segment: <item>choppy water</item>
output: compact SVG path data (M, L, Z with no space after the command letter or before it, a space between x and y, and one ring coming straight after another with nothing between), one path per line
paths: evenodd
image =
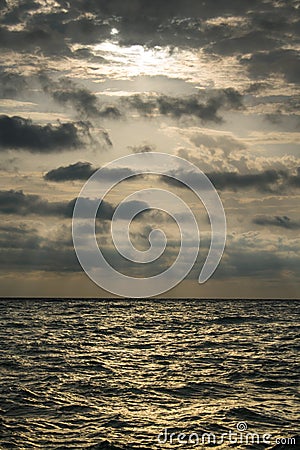
M275 437L289 437L298 433L300 424L298 391L299 383L299 303L292 301L207 301L109 300L105 301L77 300L50 301L40 300L4 300L0 301L1 397L0 448L93 449L110 447L102 441L110 441L111 447L152 448L177 447L178 444L158 444L156 436L167 428L171 431L189 433L213 432L218 435L229 430L236 430L237 422L247 422L249 430L258 433L268 433ZM266 445L223 444L217 448L265 448Z

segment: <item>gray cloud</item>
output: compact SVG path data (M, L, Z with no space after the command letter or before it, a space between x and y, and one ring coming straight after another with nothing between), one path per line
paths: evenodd
M0 40L4 48L25 52L41 52L49 55L72 56L70 44L77 43L88 45L105 41L110 38L111 27L116 27L119 31L118 39L121 45L167 46L174 47L205 48L218 54L249 53L259 50L269 50L282 47L290 37L291 33L299 33L299 22L294 21L298 13L296 1L276 3L272 1L262 3L257 0L238 2L234 0L216 0L212 2L201 2L194 0L167 0L163 1L133 0L76 0L71 3L61 0L49 11L42 10L38 3L32 1L14 3L4 11L1 21L3 25L24 24L23 29L11 31L2 25L0 33ZM209 18L236 17L244 20L237 26L229 21L225 23L209 23Z
M7 224L9 225L0 225L0 248L5 249L17 249L15 248L32 249L37 248L42 239L37 235L37 230L29 227L25 224L21 224L17 225Z
M56 202L51 202L37 195L26 194L22 191L9 190L7 191L0 191L0 214L26 216L30 215L49 216L64 218L71 218L72 216L76 200ZM115 208L107 202L103 201L98 211L97 218L104 220L111 220ZM94 206L95 202L98 203L98 200L86 199L80 199L83 215L82 217L88 217L90 208Z
M83 180L87 180L97 169L92 168L91 163L85 162L78 162L65 167L60 167L56 169L50 171L44 175L45 180L59 182L64 181Z
M223 135L217 134L208 134L205 132L198 131L191 134L190 141L194 144L199 147L204 146L214 152L218 148L220 148L227 154L235 150L245 149L246 147L242 140L239 140L230 135L222 134Z
M9 214L25 216L32 214L36 214L42 216L53 216L70 217L71 209L70 203L66 202L49 202L37 195L24 194L23 191L17 191L13 190L5 191L1 190L0 193L0 214Z
M28 86L27 81L25 77L17 73L3 70L4 71L0 71L0 98L14 98L20 95Z
M27 216L32 215L37 215L43 217L53 216L63 219L72 217L76 200L77 200L81 211L81 218L89 218L91 209L95 209L99 201L98 199L83 198L73 199L70 201L50 202L38 195L25 194L23 191L9 190L7 191L0 191L0 214L9 215ZM106 201L102 201L97 213L97 218L103 221L110 221L115 211L115 207ZM131 211L134 211L137 206L145 209L149 206L147 203L139 201L129 201L123 203L121 217L125 219L130 215Z
M128 149L133 153L143 153L154 152L156 147L153 145L145 143L146 144L143 144L135 146L129 146Z
M294 230L300 229L300 222L297 222L292 220L287 216L275 216L259 215L254 218L253 221L254 224L264 226L271 226Z
M45 174L44 177L46 180L60 182L73 180L87 180L92 174L96 172L99 168L93 168L91 164L87 162L83 163L82 162L78 162L67 166L62 166L56 169L54 169ZM113 169L103 167L101 173L101 179L109 179L111 182L119 180L121 178L126 178L134 176L134 172L129 168L113 168Z
M47 124L43 125L36 124L31 120L16 116L11 117L3 114L0 118L0 148L5 149L24 149L34 153L47 153L56 152L63 148L68 149L73 149L83 145L87 139L90 141L89 130L89 124L84 122L68 123L60 123L56 125Z
M204 122L211 121L217 123L222 122L222 117L218 115L220 110L240 109L243 107L242 96L238 91L232 88L228 88L215 91L216 92L210 92L208 98L204 99L202 94L183 97L172 97L163 95L159 96L147 96L135 95L122 100L125 104L145 115L152 115L157 113L175 118L180 118L184 116L193 116L200 119Z
M297 174L293 176L290 177L289 182L292 187L295 187L300 188L300 167L298 167L297 170Z
M240 14L244 13L249 9L259 5L259 0L245 0L242 2L237 2L233 0L216 0L212 3L208 2L199 2L195 0L166 0L162 2L158 0L154 0L150 2L147 0L137 0L133 2L130 0L111 0L108 2L105 0L75 0L71 5L79 11L87 11L99 14L100 17L107 17L118 16L132 21L143 20L147 18L165 20L171 17L193 17L197 15L207 18L208 17L230 13ZM61 0L60 4L67 7L67 2Z
M223 55L227 56L237 54L243 54L252 53L253 51L266 50L270 50L277 46L278 44L276 39L267 36L265 31L255 30L256 31L251 31L242 36L234 37L231 36L223 39L222 38L213 44L208 46L209 51Z
M46 238L40 235L36 229L32 228L25 224L13 225L9 223L5 226L0 226L0 246L2 258L1 257L0 265L5 271L12 270L39 271L66 272L76 272L82 270L78 262L73 248L71 236L71 230L60 230L60 235L57 239ZM61 233L65 233L62 238Z
M264 78L275 73L282 75L286 82L299 83L300 79L300 58L298 50L288 49L276 49L266 52L256 52L250 56L246 56L241 59L241 63L246 66L251 76L255 78Z
M285 171L267 170L262 172L253 174L246 174L242 175L234 172L220 173L212 173L208 174L209 178L217 189L222 189L237 190L241 189L254 188L260 191L265 192L276 192L278 188L278 185L280 185L288 180L288 175Z
M30 13L32 13L40 7L39 3L31 0L27 0L26 2L21 1L15 2L8 2L5 0L0 0L0 7L2 11L0 22L9 25L13 25L18 23L18 22L26 20Z
M56 82L52 80L45 74L41 72L39 79L45 92L52 96L53 99L58 103L64 105L70 105L78 112L82 115L88 118L111 118L115 119L121 117L121 113L115 105L100 105L97 96L88 90L80 87L71 80L67 78L61 78Z
M300 187L300 168L297 168L297 175L292 175L286 170L267 170L260 172L251 174L241 174L237 172L210 172L206 174L214 185L216 189L237 191L243 189L254 189L263 192L277 194L282 193L288 189ZM86 180L100 168L93 168L91 163L85 162L86 163L78 162L67 166L63 166L52 170L45 174L44 178L49 181L61 182L79 180ZM108 179L112 182L117 181L121 178L128 178L132 177L137 178L130 168L116 168L112 169L103 167L101 173L101 179ZM164 183L184 188L186 186L175 179L181 174L175 170L171 170L168 176L163 176L159 178ZM188 177L192 181L198 181L198 174L194 172L182 174ZM144 175L138 175L139 179Z
M241 174L234 172L215 172L207 173L208 178L209 178L217 190L230 190L237 191L243 189L255 189L262 192L282 193L286 187L289 187L291 180L287 172L283 171L267 170L262 172L253 174ZM179 174L175 171L170 171L170 177L161 177L161 180L166 183L172 185L185 188L185 185L177 181L176 178ZM192 182L197 182L199 178L197 172L192 172L185 174Z
M71 56L72 52L70 51L68 43L65 41L63 36L56 30L51 29L47 26L41 27L43 26L30 27L20 30L8 30L5 26L0 27L0 45L3 49L26 53L30 53L39 52L47 55L62 56Z

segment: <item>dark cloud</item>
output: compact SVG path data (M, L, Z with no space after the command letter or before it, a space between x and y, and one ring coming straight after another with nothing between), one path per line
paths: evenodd
M88 118L114 118L112 119L120 118L121 113L117 107L113 105L100 105L97 96L88 90L80 87L70 79L66 78L61 78L56 82L52 80L46 75L42 73L39 77L39 79L45 92L52 96L53 99L59 104L72 106L74 109L82 115Z
M198 147L203 146L213 151L220 148L227 154L235 150L245 149L246 147L244 143L240 140L235 139L233 136L224 134L225 135L213 134L210 135L205 132L198 131L200 132L193 132L189 140Z
M0 263L1 268L6 271L11 270L40 271L67 272L74 272L81 271L81 267L78 262L73 247L71 236L71 231L68 227L67 233L63 228L60 229L59 237L50 238L41 236L36 229L32 228L25 224L13 225L10 223L4 226L0 226L0 247L2 257Z
M228 88L210 92L208 99L204 99L202 94L183 97L172 97L163 95L157 96L147 96L135 95L122 100L125 104L145 115L152 115L157 113L170 116L174 118L180 118L184 116L192 116L201 119L203 122L210 121L218 123L222 122L222 117L218 115L220 110L239 109L243 108L242 96L238 91L232 88Z
M133 153L143 153L154 152L156 147L153 145L145 143L137 146L129 146L128 149Z
M278 32L282 32L289 31L292 23L294 22L294 18L290 16L295 12L296 3L292 6L292 2L285 2L280 5L278 3L274 9L274 2L273 7L271 2L269 8L264 7L257 11L250 11L249 18L252 28L257 29L263 30L266 32L271 32L278 35Z
M270 50L289 37L291 30L296 34L300 27L292 17L297 17L297 2L276 3L271 1L263 3L257 0L244 0L240 2L233 0L219 0L202 2L193 0L152 0L90 0L60 1L47 12L37 3L31 0L12 4L4 13L1 21L4 26L21 23L25 26L21 29L12 31L3 26L0 32L2 47L23 52L40 52L51 55L71 56L72 52L70 48L72 43L87 45L102 42L111 38L111 27L115 27L119 30L118 38L120 45L132 45L137 44L150 47L161 46L199 48L208 47L208 51L221 54L248 53L259 50ZM237 17L245 20L237 26L232 22L210 24L207 19Z
M6 71L0 71L0 98L14 98L21 95L28 86L26 78L18 73Z
M39 52L47 55L58 56L71 56L72 54L67 43L62 35L58 32L47 27L36 27L19 30L10 30L0 25L0 47L3 49L26 53L26 54Z
M128 201L121 204L120 207L119 211L118 216L121 220L126 220L126 221L130 220L134 213L138 210L146 211L149 210L149 206L147 202L136 200L131 200L133 201ZM137 217L143 213L139 213L134 217Z
M113 168L103 167L101 171L101 179L106 179L112 181L110 182L119 181L119 179L123 179L132 177L136 174L129 168L123 167L117 168ZM144 177L141 175L137 177Z
M52 170L45 174L44 178L49 181L64 182L62 181L86 180L100 168L93 168L91 164L87 162L83 163L82 162L78 162L67 166L63 166ZM101 179L107 179L112 182L117 181L122 178L128 178L134 176L134 172L129 168L109 168L103 167L101 173Z
M6 225L0 225L0 248L5 249L17 249L15 248L32 249L37 248L42 239L37 235L37 230L29 227L25 224L8 224Z
M85 144L87 140L90 141L89 126L86 122L68 123L59 123L56 125L46 124L48 125L40 125L35 123L31 120L16 116L11 117L3 114L0 118L0 148L5 149L24 149L34 153L47 153L56 152L62 149L73 149L81 146Z
M276 74L282 75L286 82L296 83L300 83L300 56L298 51L291 49L276 49L268 52L256 52L250 56L246 56L241 59L241 63L245 65L253 78L264 78Z
M294 230L296 229L300 229L300 222L296 222L292 220L287 216L275 216L259 215L261 216L257 216L253 219L253 223L258 225L265 226L273 226L288 229Z
M22 1L14 2L9 2L1 0L0 3L0 8L2 11L0 22L9 25L14 25L21 21L25 21L29 14L35 12L40 7L39 3L31 0Z
M286 171L267 170L262 172L253 174L239 174L234 172L220 173L212 173L208 174L209 178L217 189L237 190L242 189L253 188L263 192L277 192L278 186L288 182L288 175Z
M55 216L68 217L70 216L71 208L70 203L66 202L49 202L37 195L24 194L23 191L8 190L10 191L0 191L0 214L10 214L24 216L35 214L42 216Z
M214 172L208 173L206 174L217 190L227 190L238 191L242 189L255 189L262 192L277 194L282 193L288 188L292 186L292 180L297 177L290 177L287 171L267 170L265 171L253 174L241 174L234 172ZM164 176L160 178L165 183L179 187L185 187L185 185L177 181L177 177L181 174L175 171L170 171L170 176ZM196 182L200 179L196 172L191 172L183 174L187 179Z
M77 200L80 209L82 218L90 218L90 211L96 207L99 201L98 199L82 198L74 199L70 201L51 202L37 195L26 194L22 191L9 190L7 191L0 191L0 214L24 216L37 215L43 217L57 217L63 219L68 219L72 217L75 204ZM116 207L105 201L102 201L96 216L101 221L110 221L112 218ZM122 204L121 217L125 219L137 207L148 208L147 203L138 201L129 201Z
M30 215L49 216L64 218L71 218L72 216L76 200L56 202L51 202L37 195L26 194L22 191L9 190L7 191L0 191L0 214L26 216ZM97 214L97 217L102 220L111 220L114 211L114 207L103 200ZM80 200L83 213L82 217L89 217L89 210L99 200L94 200L84 198Z
M296 175L291 175L288 171L282 170L266 170L261 172L250 174L242 174L235 172L211 172L207 174L216 189L237 191L243 189L254 189L261 192L277 194L283 193L290 189L300 187L300 168L298 168ZM89 163L78 162L68 166L56 168L50 171L44 175L45 180L58 182L80 180L86 180L100 168L95 168ZM129 168L114 168L112 169L103 167L101 173L101 179L107 179L113 182L121 179L134 177L134 179L144 177L143 175L135 176L133 171ZM189 180L194 182L199 180L197 172L183 173L174 170L169 172L169 176L164 176L160 177L161 181L170 185L181 187L186 186L177 181L177 177L183 175Z
M45 180L59 182L63 181L86 180L98 169L93 169L91 163L85 162L78 162L65 167L60 167L56 169L50 171L44 175Z
M111 25L105 21L97 19L88 17L80 17L73 20L67 21L64 25L62 30L65 38L69 39L74 42L79 42L82 44L88 45L96 42L100 42L110 38L111 36Z
M164 20L174 17L193 17L198 16L207 18L231 13L238 14L242 14L260 4L259 0L245 0L241 3L234 0L216 0L213 2L200 2L193 0L166 0L162 2L159 0L153 0L150 2L147 0L109 0L75 0L72 4L72 8L75 8L79 11L89 11L103 17L119 17L134 21L141 20L148 18ZM68 7L68 3L62 0L59 2L63 7Z
M298 167L297 170L296 175L290 176L289 181L290 186L293 187L300 188L300 167Z
M296 275L299 270L299 258L293 256L288 258L262 248L258 248L255 241L251 241L252 248L250 246L244 246L240 245L239 247L233 245L231 249L227 243L226 251L227 253L226 264L225 260L220 265L214 276L218 278L251 277L252 280L257 279L278 279L280 276L282 271L291 270Z
M215 53L228 56L238 54L246 54L261 50L270 50L278 45L277 40L266 35L265 31L255 30L256 31L251 31L242 36L234 37L230 37L218 40L218 41L208 47L209 50Z
M60 3L65 15L64 20L60 19L60 29L64 37L74 42L78 41L88 44L108 39L112 26L119 30L118 39L121 45L133 45L137 44L149 47L159 46L203 48L207 45L211 49L211 43L216 43L214 51L221 52L237 52L237 46L242 51L261 49L270 49L278 37L278 30L283 33L291 23L290 17L297 14L297 6L295 2L277 4L271 1L262 3L257 0L246 0L239 2L232 0L223 0L200 2L193 0L166 0L162 2L158 0L149 1L145 0L109 0L74 0L71 8L69 2L61 1ZM244 20L237 27L234 23L235 20L213 24L206 21L215 17L222 18L237 17ZM46 26L52 26L56 30L58 20L53 18L53 14L44 15L43 20ZM42 18L38 16L36 25L41 22ZM220 48L217 43L221 41Z

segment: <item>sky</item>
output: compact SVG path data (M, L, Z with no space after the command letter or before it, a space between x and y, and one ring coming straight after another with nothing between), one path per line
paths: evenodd
M142 176L125 181L110 192L99 210L96 228L98 244L108 261L119 271L130 276L147 277L165 270L176 258L180 242L178 227L167 213L152 209L136 217L129 230L133 246L142 251L149 249L149 233L156 228L163 229L169 241L165 253L153 264L130 263L118 254L111 239L112 215L119 202L137 190L155 187L171 191L180 197L193 211L199 225L201 240L200 252L193 268L185 279L163 297L260 298L299 298L300 278L300 216L299 209L300 187L300 88L300 2L296 0L259 0L76 0L72 1L0 0L0 154L1 187L0 192L0 296L75 297L108 297L112 296L93 283L82 270L74 250L71 231L74 204L84 184L97 169L122 156L138 153L162 152L181 157L194 164L211 179L222 200L227 220L227 243L221 263L210 280L201 285L196 282L210 245L210 226L205 210L193 193L168 177ZM189 246L198 245L198 237L190 235Z

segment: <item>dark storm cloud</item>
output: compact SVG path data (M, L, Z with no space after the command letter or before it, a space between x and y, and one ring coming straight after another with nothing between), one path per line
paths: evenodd
M121 113L117 107L113 105L100 105L97 96L88 90L80 87L71 80L66 78L61 78L56 82L52 80L46 75L42 73L39 77L39 79L45 92L51 96L58 103L65 105L71 105L78 112L82 115L88 118L113 118L115 119L120 117Z
M78 162L67 166L62 166L56 169L50 171L44 175L44 178L49 181L62 182L67 181L82 180L86 180L100 168L93 168L91 163L85 162ZM99 181L104 179L112 181L117 181L122 178L128 178L134 176L134 172L129 168L124 167L116 168L109 168L103 167L101 171L101 177L99 177Z
M136 200L131 200L133 201L128 201L123 203L119 210L118 217L122 220L126 220L126 221L130 220L133 215L137 210L146 211L150 208L147 202ZM143 213L139 213L139 214L134 217L137 217Z
M1 255L0 266L6 271L11 270L40 271L67 272L71 271L73 272L80 271L81 267L78 263L72 243L71 230L60 229L59 237L52 239L41 236L36 229L30 228L26 224L14 225L9 223L5 226L0 226L0 247Z
M254 54L260 51L268 52L280 49L291 43L296 42L297 26L296 18L298 14L296 2L276 4L273 2L266 2L263 4L257 5L250 9L238 18L243 20L238 24L234 24L234 20L224 23L207 26L205 32L210 35L211 41L207 46L205 50L222 56L226 55L249 54ZM214 34L210 34L212 30Z
M85 17L80 17L73 20L69 21L65 23L63 29L63 33L65 37L70 39L74 42L79 42L87 45L103 41L111 37L111 25L105 21L93 18Z
M242 174L235 172L213 172L207 173L207 175L216 188L220 190L230 190L237 191L243 189L255 189L261 192L277 194L284 193L287 189L300 188L300 168L298 168L296 175L291 175L288 171L282 170L268 170L251 174ZM94 168L89 162L78 162L67 166L63 166L52 170L45 174L44 178L49 181L60 182L80 180L86 180L100 168ZM143 175L135 176L133 171L129 168L124 167L116 168L109 168L103 167L101 171L101 176L98 181L107 179L112 182L127 178L143 178ZM198 174L194 172L186 173L180 173L174 170L169 172L169 176L164 176L160 177L161 181L168 184L184 188L185 186L176 179L179 176L185 176L189 180L196 183L199 179Z
M0 267L7 272L10 270L16 271L20 270L28 272L38 271L62 273L67 272L82 272L82 268L79 263L73 248L63 248L60 243L50 242L40 245L36 244L36 246L31 248L22 248L22 247L13 249L5 248L1 248L1 253L2 257L0 263Z
M253 219L253 223L258 225L265 226L273 226L287 229L294 230L300 229L300 222L296 222L292 220L287 216L275 216L259 215L261 216L257 216Z
M99 202L99 199L82 198L74 199L70 201L51 202L37 195L26 194L22 191L9 190L7 191L0 191L0 214L9 215L27 216L32 215L37 215L43 217L55 217L63 219L72 217L75 204L77 200L81 213L81 218L90 218L90 211L96 208ZM103 221L110 221L115 211L115 207L106 201L102 201L97 213L97 218ZM133 201L123 202L121 218L126 218L130 212L134 210L136 206L142 206L145 210L148 206L146 202Z
M227 256L226 262L221 263L216 272L215 277L221 279L236 277L252 277L252 278L265 280L267 278L278 279L282 272L288 270L292 272L294 276L299 277L299 257L293 253L291 256L282 256L271 251L266 250L257 247L255 241L251 242L252 248L249 246L245 247L241 245L237 246L232 246L232 249L228 244L226 248Z
M279 4L271 1L263 3L257 0L245 0L240 2L233 0L221 0L204 2L193 0L167 0L163 1L155 0L151 2L147 0L125 0L97 1L77 0L72 3L72 14L75 10L82 21L81 12L90 12L102 23L97 35L103 37L109 30L104 30L105 20L110 20L110 26L115 26L119 31L118 39L121 45L131 45L138 44L150 47L161 46L203 48L208 45L208 50L222 54L252 52L258 49L272 49L281 38L278 34L290 33L293 29L296 33L297 27L291 18L297 17L297 2L283 2ZM246 19L237 26L232 22L214 24L207 22L208 18L237 17L241 19ZM90 36L92 41L94 33L93 26L87 24L83 28L91 27ZM68 3L60 2L64 7L68 8ZM74 35L76 40L76 33L70 33ZM75 19L75 29L77 24Z
M248 57L248 56L241 59L241 63L246 66L251 76L258 79L267 77L275 73L281 75L287 82L296 83L300 83L300 56L298 51L291 49L278 49L267 52L257 52Z
M24 224L17 225L13 225L0 225L0 249L16 249L20 248L25 249L33 249L37 248L42 240L42 238L38 236L36 229L31 228Z
M25 77L17 73L3 70L2 72L0 69L0 98L14 98L21 95L28 86L27 81Z
M14 25L26 19L30 13L32 13L37 10L40 6L38 2L32 1L30 0L14 2L9 2L1 0L0 3L0 8L2 11L0 22L9 25Z
M241 189L254 188L260 191L265 192L276 192L279 185L288 181L288 175L285 171L267 170L262 172L254 174L244 174L244 175L232 172L224 173L212 173L208 174L209 178L217 189L222 189L237 190Z
M72 2L72 7L80 11L88 11L98 14L103 17L110 17L115 16L125 18L131 20L142 20L148 17L155 19L165 20L171 17L193 17L197 15L207 18L231 13L242 14L260 4L259 0L245 0L241 3L234 0L216 0L213 2L200 2L196 0L167 0L163 1L157 0L134 0L76 0ZM63 7L68 7L68 3L62 0L59 2Z
M68 123L60 123L56 125L46 124L48 125L40 125L35 123L31 120L16 116L1 115L0 118L0 148L5 149L24 149L33 153L47 153L56 152L62 149L73 149L83 145L86 138L89 138L89 126L86 122Z
M121 106L136 110L143 115L154 115L158 113L176 118L189 115L199 118L204 122L211 121L218 123L222 121L222 117L218 115L219 111L232 109L237 110L243 108L243 97L238 91L232 88L228 88L217 90L211 90L207 93L203 93L195 95L183 97L173 97L164 95L156 96L152 96L135 95L120 99ZM55 81L51 80L48 76L42 73L39 78L45 92L52 96L53 99L60 104L72 106L75 110L85 117L93 119L100 118L105 118L116 119L121 118L123 114L117 105L100 105L98 97L93 93L86 89L80 87L70 79L64 78ZM149 151L145 144L140 151ZM107 143L110 144L109 138Z
M237 54L243 54L252 53L252 51L266 50L270 50L278 45L276 40L270 37L268 37L264 31L256 30L258 31L251 31L243 36L235 37L230 37L220 40L208 47L212 52L227 56Z
M107 21L95 16L92 17L85 15L85 11L79 11L72 7L67 9L63 9L53 5L52 11L45 12L39 3L29 1L16 3L3 11L0 21L2 26L0 30L1 42L1 47L22 52L37 51L47 55L71 56L70 43L79 43L87 45L96 42L100 42L110 37L111 27ZM22 29L18 30L11 30L6 26L22 24Z
M4 11L1 21L3 25L0 31L0 40L4 48L25 52L38 51L50 55L71 56L72 52L69 46L73 43L88 45L110 39L112 26L119 30L118 39L121 45L144 45L149 47L160 46L200 48L207 47L208 51L220 54L246 53L261 50L268 50L281 47L280 43L285 44L284 38L288 38L290 34L299 32L299 24L292 18L297 17L297 2L292 2L279 4L271 1L263 3L257 0L219 0L202 2L194 0L133 0L76 0L71 3L61 0L47 12L35 2L16 2ZM237 17L245 20L237 26L233 22L212 24L206 20L218 17ZM9 30L5 25L22 23L24 27L19 30Z
M85 162L78 162L65 167L60 167L56 169L50 171L44 175L45 180L59 182L63 181L86 180L98 169L93 169L91 163Z
M26 216L30 215L49 216L64 218L71 218L72 216L76 200L56 202L51 202L37 195L26 194L22 191L9 190L7 191L0 191L0 214ZM98 211L97 218L104 220L111 220L114 211L114 207L108 203L103 201ZM83 215L82 217L89 217L89 210L99 200L84 199L80 199Z
M240 109L243 107L242 96L238 91L232 88L228 88L209 93L208 99L204 99L202 94L183 97L174 97L162 95L157 97L153 96L147 96L135 95L122 100L123 102L144 115L152 115L157 113L170 116L174 118L180 118L184 116L192 116L201 119L203 122L210 121L217 123L222 122L222 117L218 115L220 110Z
M290 176L289 181L290 186L293 187L300 188L300 167L298 167L296 171L296 175Z
M0 25L0 48L7 50L11 50L26 53L26 54L40 52L48 55L57 56L71 56L72 54L67 43L62 35L58 32L47 27L37 27L18 30L10 30Z
M288 188L292 187L293 183L296 187L296 177L289 176L287 171L267 170L262 172L253 174L241 174L234 172L217 172L207 173L208 177L216 189L221 190L227 190L238 191L244 189L255 189L261 192L277 194L283 193ZM170 171L170 177L166 176L160 178L165 183L184 188L185 185L177 181L178 172L174 171ZM191 172L189 173L181 174L194 183L199 180L199 175L195 172Z
M70 217L71 207L70 202L50 202L37 195L24 194L23 191L8 190L10 191L0 191L0 214L9 214L27 216L25 215L36 214L42 216L53 216Z

